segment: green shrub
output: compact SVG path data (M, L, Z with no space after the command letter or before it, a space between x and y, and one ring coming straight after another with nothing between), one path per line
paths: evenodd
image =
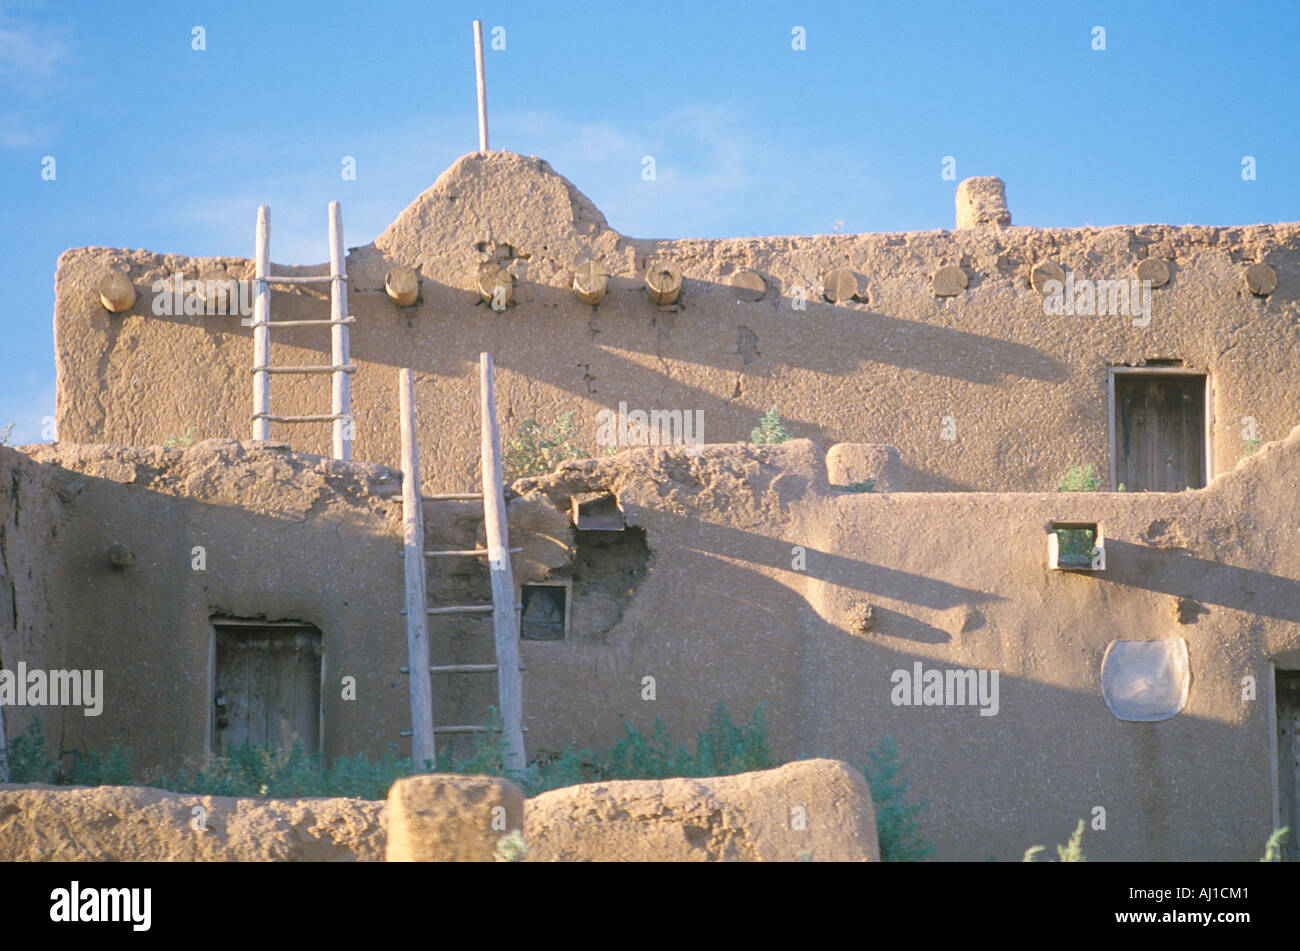
M875 811L877 831L882 861L897 862L921 861L933 851L933 845L920 835L918 817L929 805L928 798L912 804L905 803L905 796L910 786L910 779L904 774L913 759L899 760L897 746L892 735L886 735L874 749L868 751L869 764L859 768L868 781Z
M494 859L498 862L522 862L528 852L528 847L520 830L516 829L501 837L498 841L494 851Z
M190 426L181 433L164 436L163 447L189 447L194 445L197 426Z
M789 440L793 437L785 428L779 416L776 408L772 408L760 418L759 425L752 430L750 436L750 443L769 444L781 443Z
M1275 830L1266 842L1265 853L1259 862L1282 862L1282 841L1289 832L1289 827L1283 827Z
M26 731L8 741L6 757L9 771L10 783L56 783L59 775L59 764L47 754L41 721L38 716L31 723Z
M70 754L71 762L62 775L61 780L71 785L91 786L106 785L130 785L134 782L131 764L132 751L128 749L123 749L115 745L107 753L74 751Z
M861 493L869 493L874 491L875 487L875 478L870 478L849 484L845 487L846 491Z
M571 459L584 458L588 455L575 443L577 435L573 420L577 410L570 410L562 415L547 428L532 419L524 420L515 435L508 440L503 457L504 478L507 484L519 478L548 475L562 462Z
M8 744L7 755L10 782L89 786L110 785L130 785L133 781L131 763L132 751L115 745L106 753L73 751L68 754L69 763L63 765L47 751L41 720L37 716L24 733L11 739Z
M1257 436L1244 441L1244 445L1240 455L1243 458L1254 454L1261 446L1263 442L1262 437ZM4 444L1 439L0 444Z
M1060 862L1082 862L1087 861L1082 851L1081 843L1086 821L1080 819L1075 831L1064 846L1056 845L1058 856ZM1043 845L1035 845L1025 851L1022 862L1034 862L1038 853L1046 850Z
M1091 464L1079 467L1071 466L1060 480L1057 487L1057 492L1086 492L1099 491L1102 483L1100 478L1094 474Z

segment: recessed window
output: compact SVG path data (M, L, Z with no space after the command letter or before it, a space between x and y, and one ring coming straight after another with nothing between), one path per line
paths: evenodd
M1204 373L1181 372L1173 367L1161 368L1158 361L1146 361L1151 370L1112 368L1113 400L1112 436L1113 440L1113 488L1123 485L1126 491L1180 491L1202 488L1207 484L1209 390L1207 377Z
M554 641L563 640L568 636L570 624L571 583L569 579L522 585L521 595L520 638L527 640Z
M626 527L624 514L615 496L610 493L578 493L573 496L571 506L571 518L576 528L581 531L623 531Z

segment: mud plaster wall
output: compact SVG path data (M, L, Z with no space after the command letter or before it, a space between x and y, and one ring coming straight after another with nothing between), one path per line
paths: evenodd
M635 472L622 459L572 463L554 477L517 483L515 489L563 502L570 492L612 488L654 551L650 568L621 624L599 643L524 643L526 712L532 751L613 742L624 716L644 729L658 713L678 736L691 735L719 697L738 715L765 701L778 753L829 755L860 762L883 735L892 733L912 764L913 792L933 801L924 826L943 859L1017 859L1030 843L1063 841L1077 820L1103 805L1109 829L1089 837L1089 856L1101 859L1255 859L1272 827L1268 661L1294 667L1300 656L1300 556L1297 552L1300 427L1203 492L1169 494L853 494L828 491L820 452L807 441L776 447L708 447L700 459L645 449L632 454L645 471ZM1187 639L1193 682L1187 707L1169 722L1121 723L1100 696L1100 663L1111 640ZM928 667L999 669L1001 712L982 718L975 707L902 707L890 703L891 673L921 660ZM1107 569L1097 574L1047 571L1044 531L1051 520L1099 520L1106 536ZM876 623L865 634L851 629L852 608L863 601L872 604ZM641 680L656 677L657 701L641 700ZM1257 699L1242 700L1244 676L1257 679ZM806 571L793 568L797 545L806 550Z
M44 669L61 667L66 647L64 620L71 578L52 569L68 523L66 506L52 483L49 469L33 462L21 453L0 445L0 667L15 670L19 661ZM34 714L40 714L46 738L57 738L62 729L62 711L56 707L36 711L28 707L7 706L2 710L8 740L27 731Z
M116 743L133 748L137 767L173 769L205 751L208 744L210 615L306 620L320 628L324 643L324 746L329 753L381 750L392 741L408 703L405 679L397 673L406 653L400 610L404 596L392 496L400 491L400 475L382 467L297 456L273 447L246 449L238 443L215 441L188 449L128 449L64 444L31 448L31 458L0 449L0 483L17 482L22 531L12 535L12 499L1 495L7 573L18 582L18 638L0 622L3 664L104 670L105 706L100 717L84 717L79 708L39 710L54 749L107 749ZM114 568L107 552L116 542L133 554L133 565ZM341 701L340 677L357 677L357 702ZM6 708L10 739L27 725ZM204 548L206 570L195 570L195 545Z
M499 152L464 156L372 243L349 251L347 266L352 329L354 458L395 466L398 460L397 369L415 368L424 479L443 492L475 488L478 467L477 354L492 351L498 371L498 401L506 436L525 418L548 420L574 408L586 448L594 449L596 414L602 408L702 410L706 442L743 440L765 410L776 406L794 434L826 446L838 441L889 443L902 453L902 487L918 490L1049 491L1068 466L1086 464L1107 473L1107 365L1175 358L1214 377L1213 472L1231 469L1242 449L1242 416L1252 416L1266 441L1282 437L1300 418L1300 380L1291 363L1300 342L1300 224L1217 227L1148 225L1073 229L987 228L906 233L663 241L626 238L570 183L537 158ZM252 331L230 316L154 316L152 282L221 264L237 279L252 277L247 259L205 259L102 247L66 251L57 264L55 322L59 438L66 441L152 445L196 427L196 438L250 436ZM1135 328L1130 317L1048 317L1026 277L1036 261L1047 258L1089 280L1128 280L1146 256L1167 260L1173 278L1154 292L1150 325ZM276 376L271 385L272 413L327 413L329 377ZM275 330L271 362L282 365L329 364L327 328ZM479 261L499 255L518 279L514 305L498 314L481 302L473 284ZM648 300L641 278L654 256L676 261L686 277L679 309L661 309ZM328 291L311 285L273 289L271 311L276 321L327 316ZM126 315L112 316L97 302L96 281L108 264L128 271L138 300ZM612 274L609 295L595 308L579 303L570 289L574 265L590 256ZM858 271L869 300L831 306L818 296L822 274L834 266ZM399 263L421 274L420 303L399 309L383 291L384 274ZM329 454L329 426L272 424L270 434L302 451ZM1256 260L1276 267L1279 287L1267 298L1248 293L1242 272ZM935 298L931 277L943 265L961 265L970 285L954 298ZM745 267L763 274L769 290L759 302L740 301L727 282ZM807 311L791 309L796 285L809 289ZM275 267L273 273L324 273L325 267ZM946 416L954 417L956 440L940 438ZM256 208L248 208L250 248Z

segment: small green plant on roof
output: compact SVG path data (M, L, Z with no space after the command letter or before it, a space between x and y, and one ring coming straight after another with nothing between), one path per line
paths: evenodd
M904 801L911 783L905 773L913 758L899 760L897 746L892 735L886 735L874 749L868 751L869 764L859 768L868 781L874 806L881 857L882 861L893 862L921 861L933 851L933 845L920 835L918 817L929 805L929 798L910 804Z
M1260 862L1282 862L1282 841L1289 832L1289 827L1283 827L1275 830L1266 842L1265 852Z
M10 440L15 423L11 422L0 429L0 446L6 446L10 445Z
M190 426L179 434L174 434L168 435L163 439L163 447L189 447L194 445L197 426Z
M494 859L498 862L522 862L530 850L520 830L516 829L509 832L499 839L494 850Z
M776 408L772 408L760 418L759 425L752 430L750 436L750 442L758 444L771 444L780 443L790 440L792 437L783 424Z
M1242 458L1252 455L1260 448L1263 442L1262 437L1256 436L1244 441L1244 445L1241 454Z
M845 488L846 491L860 493L869 493L874 491L876 482L874 478L868 477L866 479L848 484Z
M1057 492L1088 492L1099 491L1102 483L1100 478L1094 474L1091 464L1083 466L1071 466L1058 482Z
M560 416L547 427L533 419L524 420L515 434L507 442L503 458L504 479L507 484L520 478L547 475L553 472L560 463L570 459L584 458L588 455L578 446L576 428L573 421L577 410L570 410Z
M1085 827L1085 821L1080 819L1074 832L1070 837L1066 845L1056 845L1057 852L1060 862L1086 862L1082 849L1082 839ZM1046 850L1043 845L1035 845L1025 851L1022 862L1034 862L1038 853Z

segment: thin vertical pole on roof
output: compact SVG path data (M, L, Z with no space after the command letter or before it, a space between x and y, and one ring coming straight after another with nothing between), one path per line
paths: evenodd
M353 421L350 414L350 379L346 368L349 363L349 338L347 325L342 322L347 315L347 295L344 246L340 204L332 200L329 204L329 223L331 266L331 317L332 364L335 369L332 376L333 454L335 459L348 460L352 458Z
M253 320L253 440L269 440L269 373L266 369L269 365L269 326L270 290L266 279L269 271L270 206L263 205L258 208L255 249L255 270L254 275L256 286Z
M408 368L399 370L399 406L400 412L404 555L409 688L412 738L412 758L418 768L423 769L424 762L436 759L430 674L423 525L412 370Z
M475 19L473 26L475 49L479 137L479 152L489 151L488 136L486 97L485 76L482 31L481 21Z
M483 485L484 522L490 572L501 726L503 738L503 761L507 770L520 771L526 766L522 729L522 686L519 657L518 617L508 538L508 525L505 511L503 474L493 381L494 371L491 353L483 352L480 356L481 461Z

